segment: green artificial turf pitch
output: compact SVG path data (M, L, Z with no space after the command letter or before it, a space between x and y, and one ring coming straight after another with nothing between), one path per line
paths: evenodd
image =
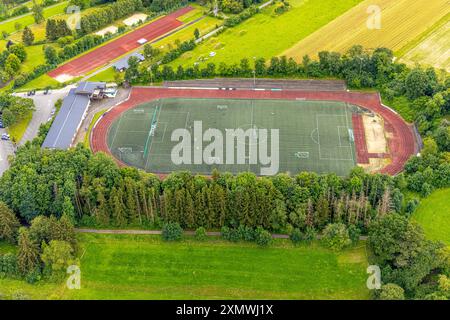
M215 167L222 172L236 173L250 171L260 175L262 167L268 167L268 165L262 165L259 156L256 164L250 164L249 139L245 140L245 164L237 164L238 141L234 141L235 157L233 164L226 163L227 146L226 129L267 129L268 138L260 140L266 142L269 156L272 144L271 129L279 129L279 172L296 173L300 171L313 171L318 173L331 172L344 176L356 165L354 141L350 138L352 134L352 112L358 112L360 108L342 102L324 101L289 100L212 99L190 99L169 98L152 101L132 108L124 112L113 123L108 132L107 140L108 146L114 156L126 164L157 173L169 173L173 171L186 170L201 174L210 174ZM194 150L204 150L212 142L204 140L201 149L195 146L194 121L202 121L202 133L211 128L218 129L223 135L223 156L213 154L216 161L220 159L222 164L208 164L204 161L200 164L194 164ZM191 156L192 164L184 164L176 165L171 159L171 151L181 140L171 141L172 131L182 128L189 130L191 137ZM150 134L152 123L157 123L154 133ZM259 149L255 154L259 155Z

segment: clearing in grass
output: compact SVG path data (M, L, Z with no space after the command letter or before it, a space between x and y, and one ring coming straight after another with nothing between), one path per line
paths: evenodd
M79 238L83 255L80 262L82 277L80 290L65 290L64 284L50 285L45 282L32 286L20 281L0 279L0 283L3 293L7 295L19 290L33 298L76 299L368 299L369 295L366 286L366 271L367 263L364 243L339 253L332 252L316 244L295 247L287 240L276 240L274 244L267 248L260 248L253 244L227 242L217 239L209 239L203 243L190 238L174 243L162 242L159 236L135 235L110 235L80 234Z
M300 61L303 56L307 54L315 58L320 51L331 51L344 52L354 45L361 45L366 48L386 47L391 49L395 52L401 49L431 27L444 16L448 13L448 0L423 0L419 1L403 0L366 0L301 41L282 54ZM375 16L377 8L381 9L379 16Z
M215 99L193 99L169 98L156 100L137 106L122 113L110 126L107 137L107 143L112 154L123 163L156 173L168 173L178 170L187 170L201 174L210 174L215 167L219 171L236 173L248 170L260 175L265 165L251 163L250 138L240 142L236 138L233 145L235 150L229 150L226 129L267 129L267 137L259 139L259 148L266 143L270 156L272 144L276 146L277 140L272 140L271 129L279 130L279 172L287 172L314 171L319 173L332 172L342 176L346 176L356 164L354 142L352 138L353 131L352 114L360 112L360 108L342 102L324 101L288 100ZM223 135L223 154L214 154L214 164L208 164L204 161L200 164L175 164L170 156L174 147L179 144L179 140L173 141L171 136L175 129L186 129L191 137L192 153L196 150L204 150L211 142L197 141L195 127L199 120L204 130L211 128L218 129ZM236 154L240 143L245 147L245 161L241 165L237 159L233 164L228 164L225 157L229 151ZM201 149L197 143L202 145Z
M422 200L420 205L416 212L414 213L412 218L422 226L427 237L433 240L439 240L450 246L450 188L435 191L428 197Z

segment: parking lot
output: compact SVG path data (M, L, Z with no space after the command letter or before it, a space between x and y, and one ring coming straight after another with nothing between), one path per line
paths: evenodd
M62 99L67 95L69 91L73 86L69 86L64 88L50 91L48 94L44 94L44 91L36 91L35 95L29 96L25 93L16 93L13 95L27 98L31 98L34 102L36 110L34 111L32 119L20 142L17 144L22 145L28 141L33 139L37 136L40 125L50 120L52 111L56 102L60 99Z
M36 91L35 95L29 96L25 93L14 93L13 95L25 98L30 98L34 101L36 110L33 113L32 119L21 140L18 144L19 146L24 144L28 141L33 139L37 136L40 125L48 121L51 117L52 111L57 100L64 98L72 87L69 86L64 88L50 91L48 94L44 94L44 91ZM15 147L12 141L0 140L0 177L9 167L8 156L14 154ZM6 129L0 127L0 135L6 133Z

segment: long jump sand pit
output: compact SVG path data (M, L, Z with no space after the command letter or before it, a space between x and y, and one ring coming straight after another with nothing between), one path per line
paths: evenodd
M365 114L362 116L363 120L368 153L387 153L387 143L384 130L383 119L379 116L374 114L370 115Z
M108 33L114 34L117 33L118 29L118 27L114 26L109 26L95 33L97 35L103 36Z
M132 26L141 21L142 22L144 22L147 18L148 16L145 14L141 13L137 13L128 18L123 20L123 23L128 26Z

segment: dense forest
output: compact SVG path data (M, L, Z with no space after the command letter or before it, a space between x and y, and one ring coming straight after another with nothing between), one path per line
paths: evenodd
M184 228L194 229L201 226L210 229L219 229L224 226L236 227L240 225L255 227L259 226L274 232L288 232L294 228L304 230L308 227L320 230L330 222L339 222L356 226L364 232L371 221L390 212L410 214L416 206L416 201L404 202L402 190L415 190L426 184L428 193L434 188L450 186L450 163L442 159L439 153L426 153L421 157L413 157L407 164L405 173L394 177L378 174L366 174L359 168L353 170L349 177L342 178L332 174L320 175L308 172L299 173L291 177L283 173L273 177L257 177L250 173L242 173L236 176L230 174L214 172L211 179L201 176L195 176L187 172L175 172L161 182L155 175L132 168L119 168L111 158L101 153L94 155L81 145L67 151L53 151L40 148L41 138L20 148L10 168L0 180L0 198L26 223L41 215L61 217L64 213L79 224L95 226L116 226L141 225L149 227L160 227L163 222L177 222Z

